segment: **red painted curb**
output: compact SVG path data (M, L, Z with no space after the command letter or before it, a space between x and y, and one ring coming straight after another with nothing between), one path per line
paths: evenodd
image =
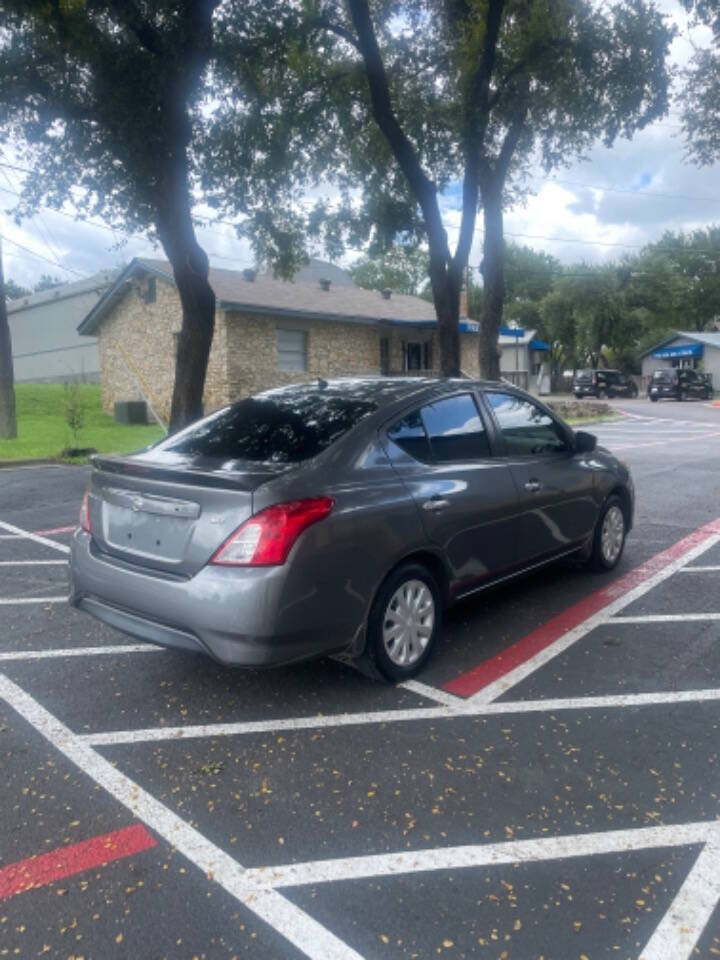
M157 845L157 841L142 825L138 824L93 838L9 865L0 869L0 901L27 891L143 851Z
M55 528L51 529L31 531L35 536L47 536L53 534L57 534L71 532L76 529L76 525L68 526Z
M678 558L709 537L720 532L720 518L700 528L615 581L584 598L490 659L484 661L443 686L444 690L461 697L469 697L522 664L565 634Z

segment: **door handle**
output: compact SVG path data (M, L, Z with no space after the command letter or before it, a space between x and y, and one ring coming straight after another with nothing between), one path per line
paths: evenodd
M443 510L450 505L449 500L438 497L433 497L422 504L423 509L429 512L437 512Z
M535 492L539 490L541 486L540 482L535 479L531 479L524 484L525 489L530 492Z

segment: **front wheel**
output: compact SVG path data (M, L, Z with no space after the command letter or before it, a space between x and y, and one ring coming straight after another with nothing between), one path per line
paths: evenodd
M408 563L392 572L381 587L373 604L368 621L366 654L386 680L396 682L408 679L419 673L430 657L440 631L442 612L439 588L432 574L421 564Z
M658 401L658 397L657 396L653 396L651 395L650 397L650 401L654 403Z
M688 394L686 390L681 390L678 395L678 401L682 402L683 401L687 401L688 397Z
M608 571L613 569L619 561L624 548L627 529L626 519L621 500L616 496L611 496L605 504L598 520L594 534L590 564L597 571Z

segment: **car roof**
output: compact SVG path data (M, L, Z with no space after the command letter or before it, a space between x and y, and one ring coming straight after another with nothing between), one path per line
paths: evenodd
M511 387L514 385L490 381L472 380L464 378L396 377L352 377L325 379L320 378L271 389L255 395L261 397L281 397L295 391L308 392L320 391L338 396L351 394L360 395L365 399L373 401L380 408L416 396L453 391L459 388L473 389L479 387Z

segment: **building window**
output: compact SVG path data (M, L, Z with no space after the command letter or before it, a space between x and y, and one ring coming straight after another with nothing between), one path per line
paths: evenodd
M306 371L308 367L307 348L307 332L303 330L297 330L277 328L278 369L285 370Z
M406 372L426 370L432 369L432 345L430 341L422 342L408 342L405 346Z

